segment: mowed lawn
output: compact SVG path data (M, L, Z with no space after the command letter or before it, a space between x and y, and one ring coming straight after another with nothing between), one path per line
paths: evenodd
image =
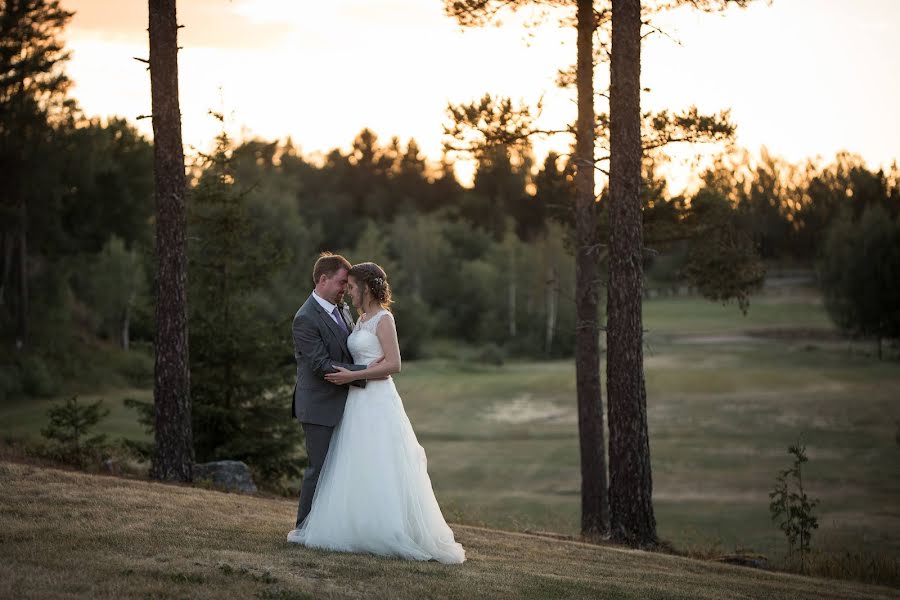
M800 437L807 446L808 462L804 476L810 494L821 499L816 541L841 550L882 549L900 556L900 451L895 440L900 374L876 363L848 365L840 355L790 348L771 342L759 342L759 348L741 344L694 345L658 344L647 360L648 403L656 514L660 535L682 548L751 549L775 556L784 549L784 541L768 514L769 494L777 471L789 465L788 446ZM441 498L456 518L512 529L538 529L575 533L579 523L579 469L574 402L574 369L567 363L512 365L495 371L461 373L434 365L409 370L401 386L405 405L427 451L432 479Z
M851 353L846 343L834 338L832 327L814 293L792 296L776 295L756 297L746 318L733 306L723 306L691 297L645 301L646 373L656 516L660 536L683 549L734 551L748 548L776 558L785 548L784 538L769 518L768 495L778 471L789 466L788 445L802 439L810 459L803 474L809 493L822 501L816 510L820 525L812 544L822 549L840 551L883 551L900 557L900 447L895 439L900 419L900 365L861 354L865 344L855 344ZM426 449L434 488L447 516L452 521L513 530L544 530L573 534L578 532L580 499L574 369L571 361L513 362L497 367L451 361L432 360L406 364L396 382L421 443ZM0 405L0 431L39 433L49 401ZM106 398L114 411L104 430L139 438L143 433L121 401L126 396L150 398L149 390L118 390L92 396Z

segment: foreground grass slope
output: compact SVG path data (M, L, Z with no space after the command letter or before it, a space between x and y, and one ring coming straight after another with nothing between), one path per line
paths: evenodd
M706 598L772 598L813 599L898 598L896 589L760 571L664 555L463 526L453 526L469 560L459 567L359 555L321 552L287 544L284 538L296 510L294 501L236 495L189 487L95 475L0 461L0 598L146 597L241 598L467 598L490 597L540 598Z
M660 536L682 550L710 554L746 550L763 553L776 565L786 549L785 539L769 516L769 494L778 471L788 466L787 446L802 436L810 460L803 475L810 494L822 501L816 510L820 526L813 537L813 548L830 556L846 554L900 556L900 448L896 441L900 417L900 370L896 361L881 361L862 353L871 342L850 343L836 336L815 292L756 296L746 318L733 306L722 306L695 298L656 299L643 304L648 343L645 349L654 503ZM406 363L396 382L417 435L427 452L431 477L445 514L455 522L514 530L543 530L576 535L579 529L579 459L573 361L511 362L499 367L470 360L435 359ZM112 388L79 396L86 403L102 398L113 412L99 429L114 438L146 439L135 414L121 402L124 397L152 400L150 388L126 388L111 381ZM47 409L62 398L0 402L0 435L40 437Z

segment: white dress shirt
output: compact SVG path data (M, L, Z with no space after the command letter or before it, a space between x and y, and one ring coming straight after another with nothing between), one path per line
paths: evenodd
M336 307L336 305L329 301L322 298L313 290L312 295L315 299L325 311L339 326L342 325L337 319L333 312ZM344 327L347 328L346 323L343 323ZM337 309L341 312L340 308Z

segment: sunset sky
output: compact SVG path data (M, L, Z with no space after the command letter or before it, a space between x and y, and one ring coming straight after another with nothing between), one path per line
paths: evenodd
M544 96L543 126L557 129L574 118L574 94L554 88L556 70L575 62L575 30L557 28L553 19L529 36L513 17L505 27L463 31L443 13L442 0L183 0L179 3L180 41L180 82L185 146L207 150L218 129L207 110L225 110L231 132L239 137L292 138L306 156L348 146L363 126L373 129L386 144L391 136L416 139L429 159L439 159L446 103L468 101L490 91L532 103ZM900 155L900 0L775 0L770 6L761 0L750 8L713 16L682 9L656 21L681 44L659 34L644 43L641 84L652 89L643 99L644 108L683 108L695 103L705 112L729 108L738 127L737 144L756 152L764 144L772 153L794 161L818 155L830 160L842 148L861 154L872 167L887 166ZM147 57L147 1L63 0L63 6L76 12L65 38L74 55L67 70L76 83L73 93L88 115L119 115L132 119L150 112L149 75L133 57ZM669 180L676 189L686 182L687 168L675 162ZM564 139L535 146L539 157L551 146L566 148ZM144 118L137 126L150 135L150 121Z

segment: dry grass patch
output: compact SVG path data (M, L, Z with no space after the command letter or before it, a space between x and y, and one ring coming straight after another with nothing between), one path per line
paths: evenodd
M296 510L294 501L229 494L190 487L95 475L10 462L0 462L0 597L37 598L237 597L283 599L320 598L605 598L810 598L897 598L895 589L766 572L673 556L465 526L453 526L459 540L467 548L468 562L458 566L318 551L287 544L284 539Z

